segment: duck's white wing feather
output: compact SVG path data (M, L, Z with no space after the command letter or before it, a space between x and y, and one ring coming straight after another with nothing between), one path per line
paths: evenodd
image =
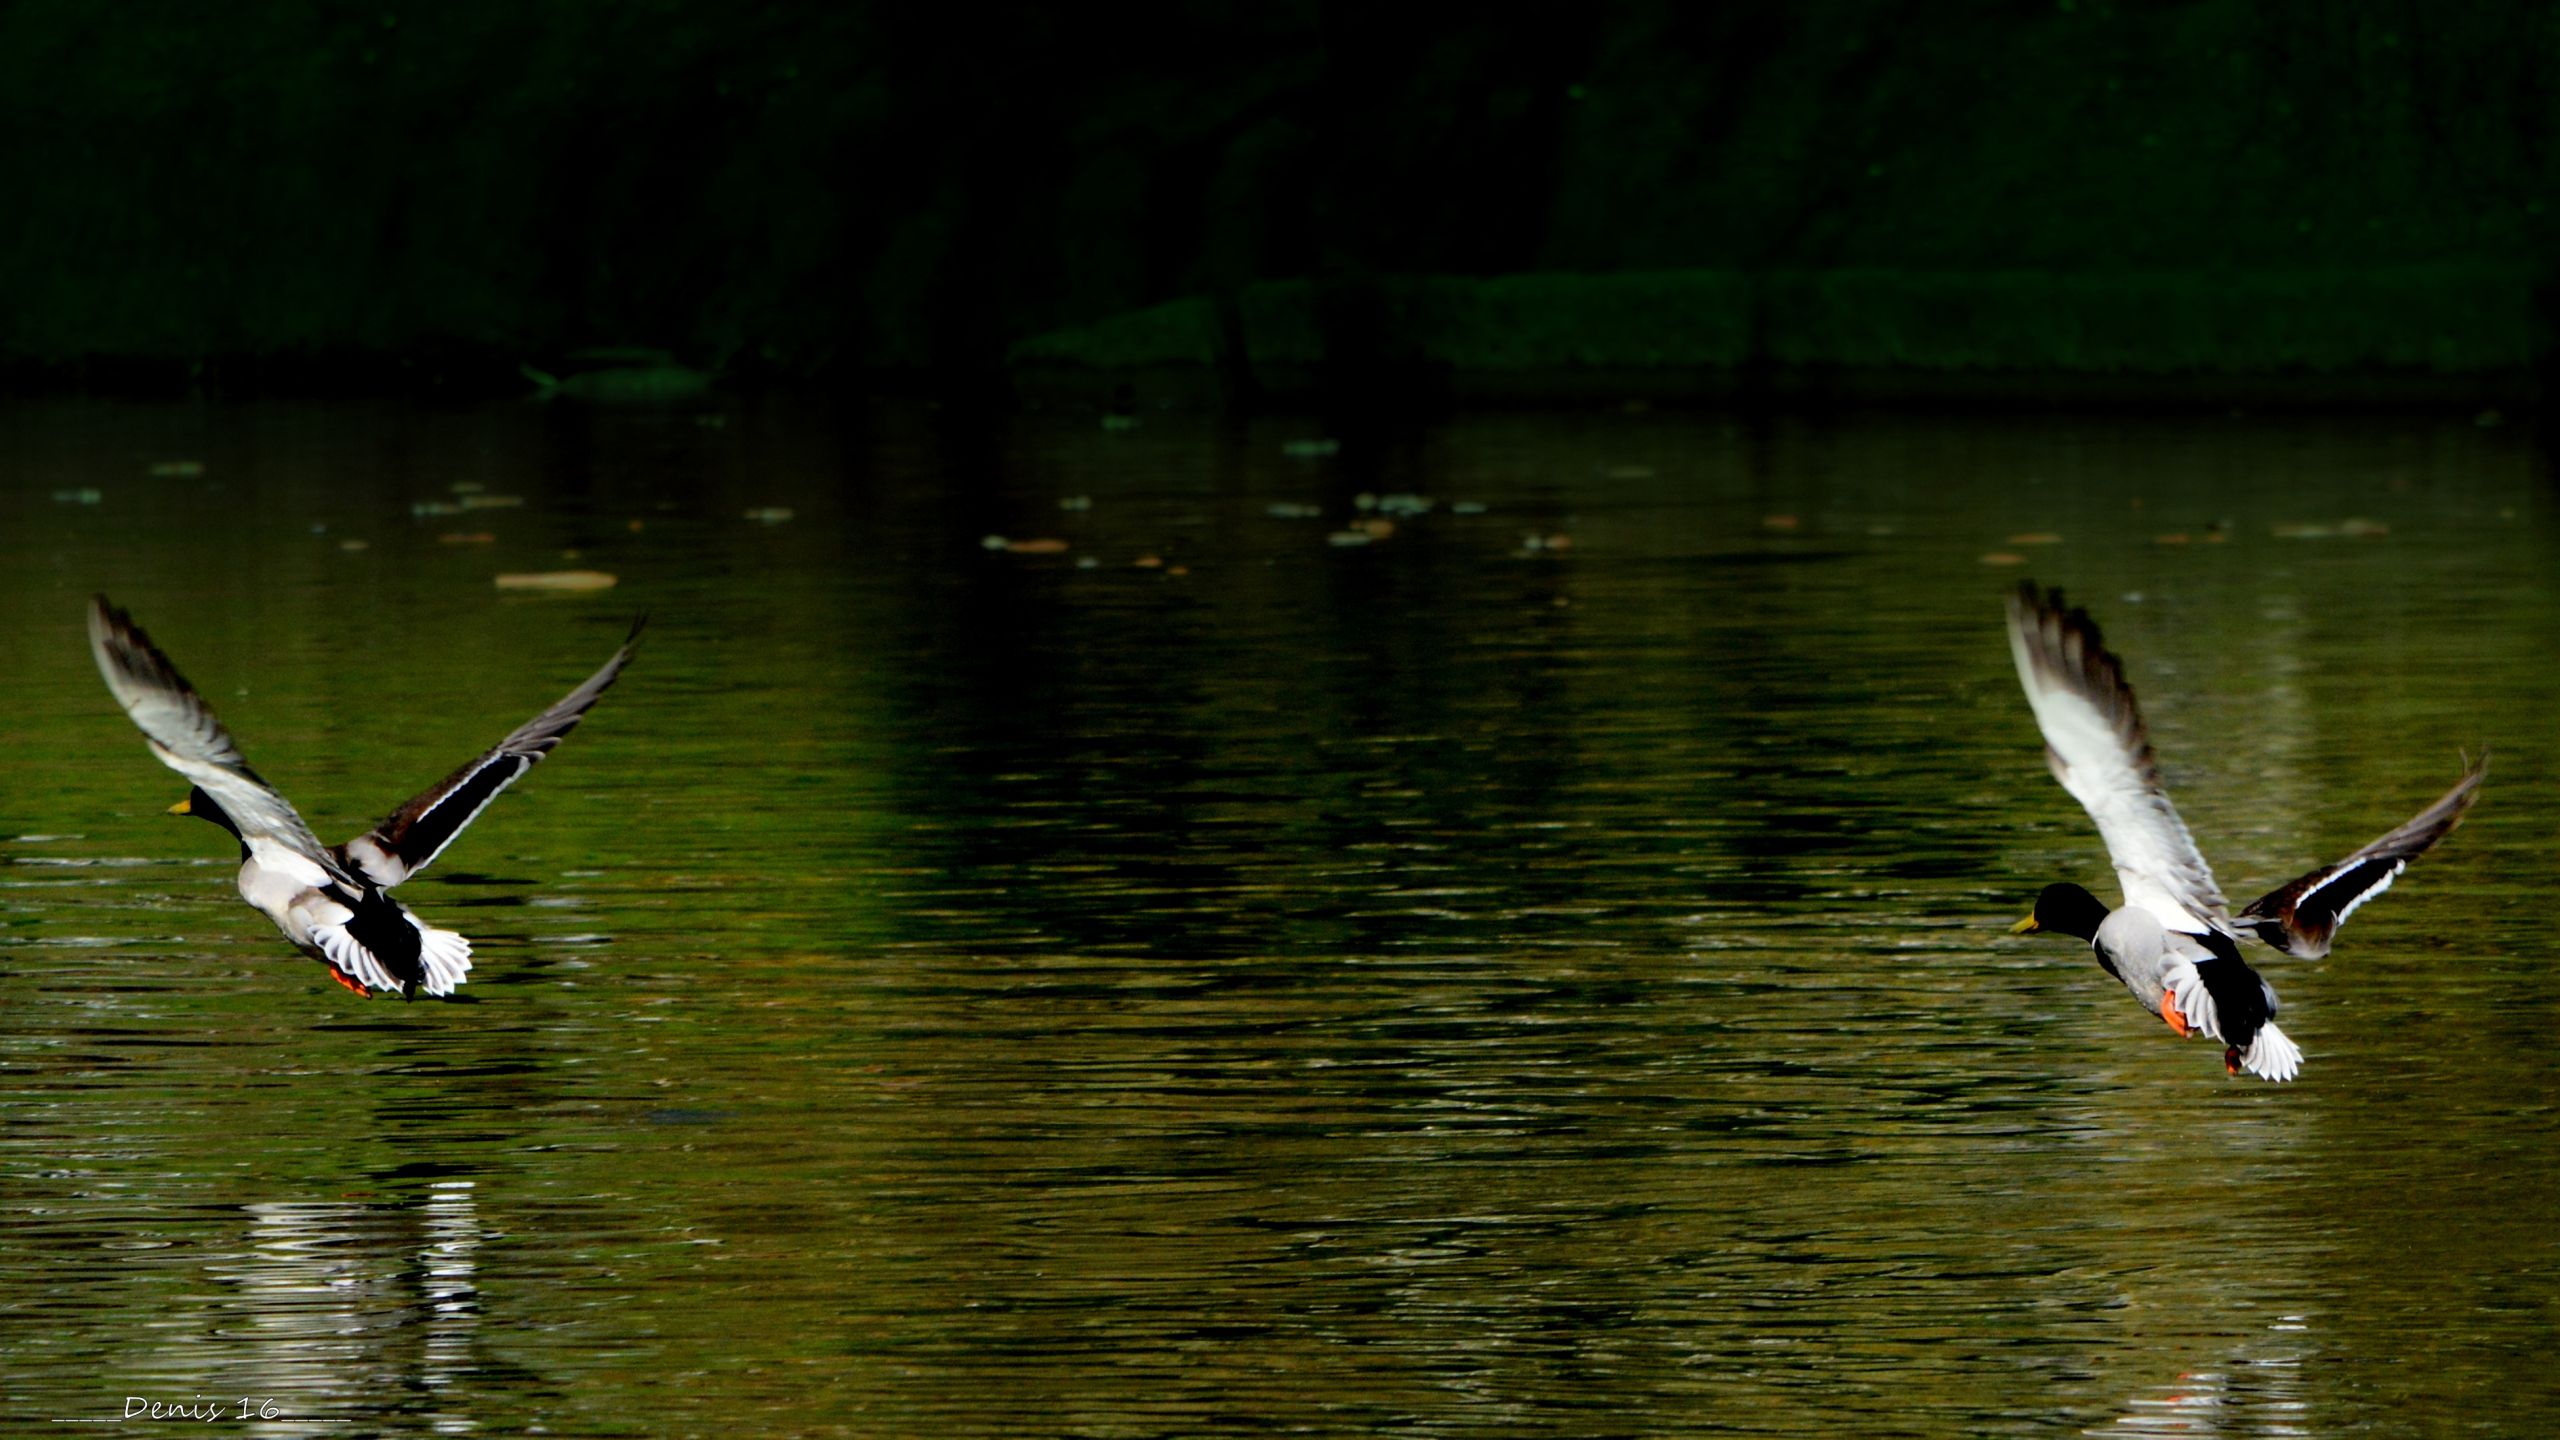
M2195 933L2229 928L2228 906L2207 864L2160 784L2144 724L2118 658L2105 649L2096 626L2083 611L2065 606L2059 591L2042 591L2023 583L2008 600L2008 632L2018 674L2047 745L2047 759L2058 780L2094 819L2121 881L2126 903L2152 910L2169 928Z
M630 660L641 626L635 623L629 638L602 667L567 695L502 739L498 744L410 800L374 828L344 846L348 861L379 887L392 888L426 867L495 797L549 753L574 728Z
M335 874L343 873L292 806L246 763L237 745L201 697L129 615L100 596L93 596L87 620L93 655L110 692L145 735L153 755L216 799L247 839L270 839Z

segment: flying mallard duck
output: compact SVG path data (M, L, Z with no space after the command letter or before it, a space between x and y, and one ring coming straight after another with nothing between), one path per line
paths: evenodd
M249 767L232 738L193 688L126 613L95 595L88 616L93 655L109 689L144 734L154 756L192 782L190 792L170 812L203 818L234 834L241 848L240 893L302 951L323 963L337 983L363 997L373 991L448 996L470 970L470 944L459 934L430 927L385 892L423 869L505 788L551 751L580 720L630 659L640 626L605 665L573 691L366 832L341 846L324 848L286 799Z
M2015 932L2053 931L2091 942L2101 965L2181 1037L2198 1032L2225 1042L2225 1068L2283 1082L2299 1073L2302 1051L2275 1023L2276 993L2240 956L2236 940L2246 934L2292 956L2323 957L2344 921L2462 819L2486 773L2486 751L2451 790L2420 814L2337 863L2325 865L2249 903L2235 920L2204 859L2160 784L2145 727L2118 657L2105 649L2097 627L2084 610L2066 607L2061 592L2023 583L2008 599L2008 631L2016 668L2045 740L2050 769L2095 820L2122 885L2125 906L2112 912L2079 884L2048 884Z

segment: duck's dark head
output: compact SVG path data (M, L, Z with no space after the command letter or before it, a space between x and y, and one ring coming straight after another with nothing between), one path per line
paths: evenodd
M2098 929L2111 912L2094 894L2077 884L2062 882L2046 886L2040 893L2030 915L2012 927L2012 933L2048 932L2065 934L2086 941L2093 941Z
M200 787L192 787L187 797L169 808L169 814L194 816L216 824L233 835L235 839L245 842L236 823L212 796Z

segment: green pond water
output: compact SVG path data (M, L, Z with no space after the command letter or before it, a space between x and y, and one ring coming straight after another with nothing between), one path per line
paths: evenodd
M1667 413L1509 414L1335 436L1313 421L974 415L897 402L701 411L36 404L0 412L0 1430L69 1435L144 1401L228 1408L195 1432L266 1435L2136 1435L2547 1434L2559 1416L2552 744L2560 701L2560 499L2522 431L2427 419L1886 419L1771 425ZM2483 744L2496 760L2474 817L2353 922L2326 962L2257 955L2309 1060L2292 1086L2226 1078L2213 1044L2177 1041L2071 944L2006 933L2048 879L2115 889L2093 827L2048 775L2001 636L2001 593L2025 574L2069 587L2128 659L2174 795L2235 900L2348 851L2431 801ZM237 900L227 836L159 812L183 794L99 684L82 626L93 589L133 609L325 839L349 837L576 683L649 611L638 660L580 730L400 895L478 947L466 1004L357 1000ZM502 591L497 575L578 569L619 577L603 592Z

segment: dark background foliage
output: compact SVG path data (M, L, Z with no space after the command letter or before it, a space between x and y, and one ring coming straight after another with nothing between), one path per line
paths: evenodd
M524 357L597 342L650 344L732 370L986 368L1017 339L1185 295L1219 296L1265 278L1712 270L2248 274L2539 266L2550 245L2560 18L2550 6L2301 0L1613 3L1516 10L1444 3L751 6L678 0L201 7L156 0L37 0L0 12L0 185L13 219L0 236L0 357L40 367L272 357Z

